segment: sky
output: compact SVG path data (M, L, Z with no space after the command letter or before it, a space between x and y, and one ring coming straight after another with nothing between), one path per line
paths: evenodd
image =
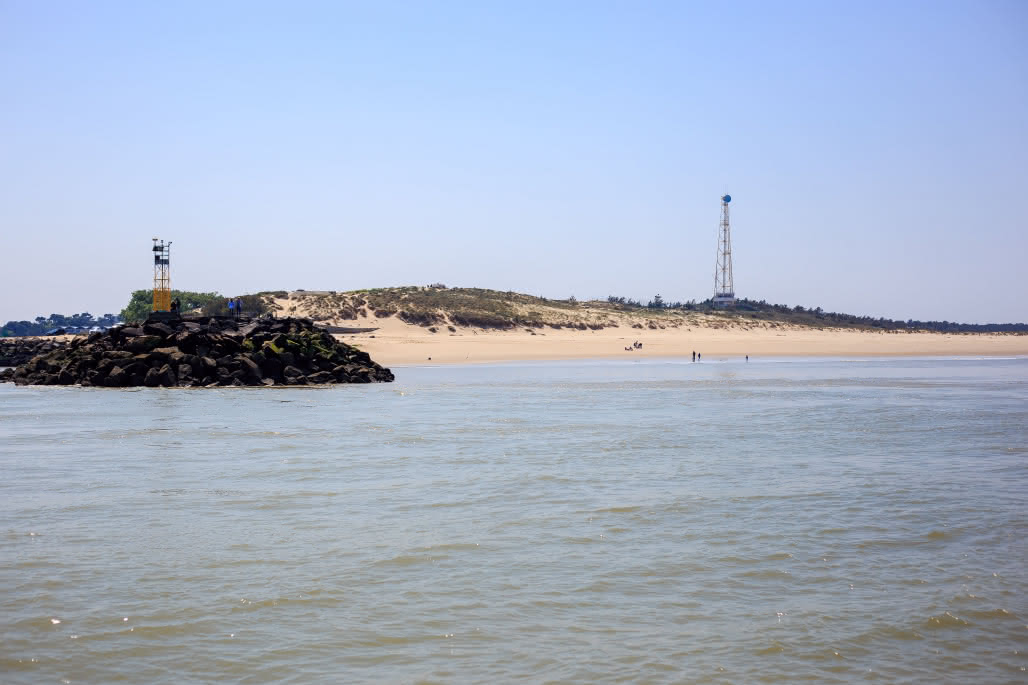
M133 290L152 287L151 237L172 240L172 287L234 295L267 290L337 290L434 283L515 291L555 298L704 299L712 295L721 194L731 193L735 291L741 297L863 315L985 323L1028 321L1028 3L1021 0L964 2L530 2L81 2L0 0L0 321L58 314L118 312Z

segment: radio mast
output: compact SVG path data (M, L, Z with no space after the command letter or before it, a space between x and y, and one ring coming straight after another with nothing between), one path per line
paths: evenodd
M715 276L713 304L717 307L729 307L734 305L736 301L734 289L732 267L729 204L732 196L726 194L721 197L721 215Z

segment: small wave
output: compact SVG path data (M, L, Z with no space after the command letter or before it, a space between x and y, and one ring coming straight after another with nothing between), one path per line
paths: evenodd
M756 654L759 656L775 655L783 653L786 651L786 647L778 641L772 641L772 643L766 647L757 651Z
M427 547L420 548L420 551L425 552L467 551L480 549L480 543L444 543L442 544L434 545Z
M431 563L436 559L433 557L407 554L403 554L392 558L381 560L374 563L374 566L381 567L397 566L404 567L412 566L422 564Z
M271 598L260 600L251 600L243 598L231 608L231 612L247 612L261 609L288 605L300 607L331 608L341 605L344 601L341 597L329 596L300 596L298 597L287 597Z
M934 530L925 535L925 538L929 540L941 540L948 539L954 536L954 533L947 531L938 530Z
M989 610L968 610L964 612L966 615L976 619L984 620L995 619L1002 619L1019 620L1017 615L1003 608L996 608Z
M854 642L861 645L876 642L883 639L888 640L901 640L905 641L920 640L924 639L924 635L912 629L888 625L884 626L877 626L872 629L860 634L855 638Z
M922 623L922 627L928 629L933 629L956 628L971 626L973 624L965 619L948 612L935 616L931 616Z
M739 574L741 577L763 579L780 579L791 578L792 574L788 571L773 569L767 570L755 570L743 572Z

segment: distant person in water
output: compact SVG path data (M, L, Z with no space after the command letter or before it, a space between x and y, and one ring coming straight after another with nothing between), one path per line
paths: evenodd
M702 357L702 355L701 354L697 354L697 360L700 361Z
M748 362L748 355L746 355L745 360L746 358L746 362Z
M694 350L692 353L692 361L695 362L696 360L696 353Z

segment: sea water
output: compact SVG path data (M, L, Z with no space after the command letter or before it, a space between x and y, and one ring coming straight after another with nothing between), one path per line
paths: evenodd
M879 682L1025 683L1028 673L1028 358L586 362L399 368L392 384L307 389L115 390L0 385L0 679L3 683L362 682Z

